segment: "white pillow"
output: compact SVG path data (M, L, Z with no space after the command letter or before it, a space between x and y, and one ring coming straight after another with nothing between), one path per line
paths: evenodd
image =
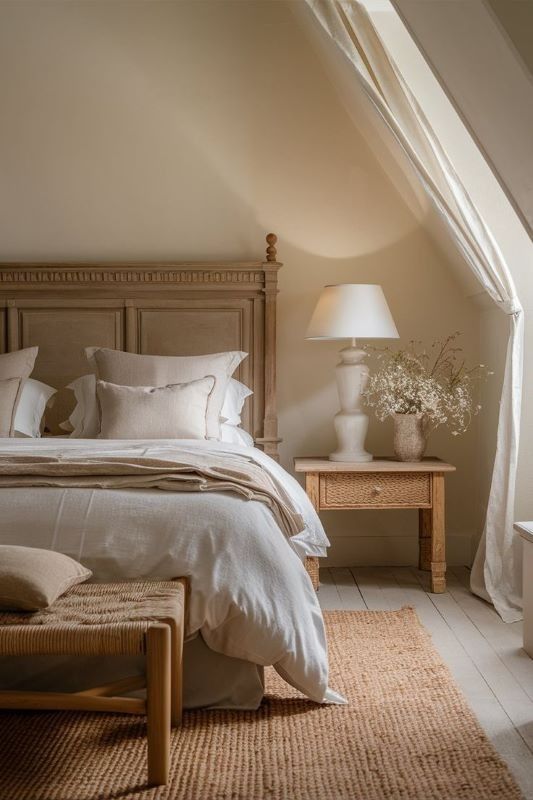
M248 432L241 428L224 422L221 426L221 442L236 444L246 447L254 447L254 439Z
M76 405L68 420L60 424L60 428L69 432L72 438L97 438L100 428L98 407L96 397L96 377L93 373L76 379L66 387L74 392Z
M14 427L15 435L36 438L41 437L41 426L42 420L47 404L57 390L39 381L29 378L24 384L15 416Z
M241 382L234 379L230 379L226 391L223 404L221 410L221 421L232 426L239 426L241 423L241 414L246 398L254 393Z
M207 439L207 408L210 395L214 388L215 379L212 375L194 381L160 387L124 386L98 380L96 386L96 394L100 410L101 428L98 437L106 439L173 439Z
M96 378L94 374L81 376L66 387L73 391L76 399L76 406L68 420L60 424L61 429L70 432L71 438L97 438L100 428L99 414L96 398ZM229 426L238 426L241 422L241 414L245 399L253 393L248 387L233 378L229 380L221 411L221 422L223 421ZM222 442L228 440L221 437Z

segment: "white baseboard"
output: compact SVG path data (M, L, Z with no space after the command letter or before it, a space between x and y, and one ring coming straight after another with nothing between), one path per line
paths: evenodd
M407 566L418 565L418 539L417 535L397 536L363 536L330 536L331 546L328 551L328 557L321 561L321 565L331 567L360 566ZM472 534L448 534L446 538L446 561L449 566L470 566L473 558L473 546L474 540Z

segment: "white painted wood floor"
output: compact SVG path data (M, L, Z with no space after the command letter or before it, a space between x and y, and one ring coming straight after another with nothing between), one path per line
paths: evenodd
M504 624L491 606L469 593L469 571L465 568L447 568L447 592L439 595L428 593L428 574L414 568L396 567L383 568L356 567L349 568L326 568L321 570L320 604L324 610L387 610L409 605L415 608L420 620L432 637L434 645L449 668L482 726L495 747L508 764L527 800L533 800L533 660L522 650L522 623Z

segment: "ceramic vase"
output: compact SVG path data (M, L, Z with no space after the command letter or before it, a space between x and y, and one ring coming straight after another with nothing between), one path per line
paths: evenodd
M426 417L421 413L414 414L394 414L394 452L397 460L407 462L416 462L421 461L426 450L428 430Z

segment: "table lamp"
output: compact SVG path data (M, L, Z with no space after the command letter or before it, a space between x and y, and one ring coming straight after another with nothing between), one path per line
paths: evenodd
M337 449L329 455L329 460L344 462L369 462L374 457L364 449L369 420L362 408L362 394L368 381L369 369L363 362L366 352L356 346L356 339L400 338L381 286L368 284L338 284L324 287L322 291L307 329L306 339L315 340L332 340L351 339L351 344L340 351L340 361L336 367L336 377L341 410L335 415L334 422L337 438Z

